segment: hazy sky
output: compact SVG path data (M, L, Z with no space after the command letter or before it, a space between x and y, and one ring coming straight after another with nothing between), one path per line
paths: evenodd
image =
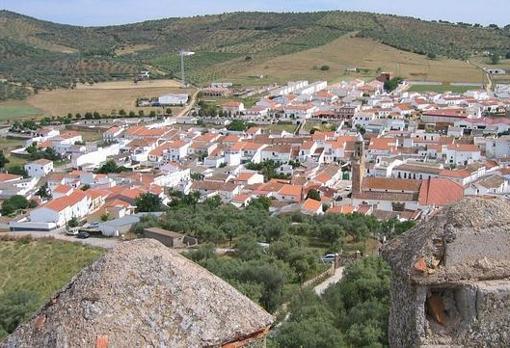
M358 10L415 16L425 19L441 19L486 24L495 23L501 25L510 24L510 0L306 0L178 0L25 0L0 0L0 8L18 12L39 18L57 22L81 25L95 25L118 24L166 17L189 16L201 14L209 14L243 10L248 11L254 10L265 11L307 11L330 10Z

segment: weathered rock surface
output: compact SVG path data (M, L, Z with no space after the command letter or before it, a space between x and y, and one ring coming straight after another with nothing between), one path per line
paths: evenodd
M501 199L477 199L466 200L443 210L427 222L421 224L389 244L382 253L392 268L392 303L389 322L389 338L391 347L461 347L510 347L510 205Z
M242 339L266 329L273 321L273 317L228 284L193 262L165 247L155 240L145 239L123 243L77 275L67 286L58 293L29 321L21 326L0 344L1 348L24 347L94 347L98 346L119 347L214 347Z

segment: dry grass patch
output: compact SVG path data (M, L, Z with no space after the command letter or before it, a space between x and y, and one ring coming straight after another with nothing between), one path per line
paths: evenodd
M194 94L194 89L184 89L167 86L163 87L156 84L148 86L144 85L133 87L127 87L130 82L112 82L102 84L68 90L61 89L53 91L43 91L36 95L29 97L27 101L31 106L43 110L48 114L55 115L61 115L91 112L95 111L109 115L113 111L117 111L123 108L126 112L133 111L137 112L142 109L147 112L158 108L136 108L136 99L144 97L156 97L170 93L183 93ZM174 113L179 110L175 109Z
M243 71L239 71L233 75L235 81L248 82L255 76L265 75L266 82L274 81L282 83L291 80L302 79L315 80L322 79L334 82L346 78L373 78L378 70L391 71L405 78L420 80L454 82L480 82L482 77L478 69L466 62L449 59L442 59L431 60L424 56L399 50L379 43L369 39L345 36L323 46L292 54L274 58L262 63L245 65ZM356 67L370 70L364 74L356 73L346 74L346 69ZM322 71L318 68L324 65L330 66L328 71Z
M140 81L136 83L130 80L114 81L104 82L92 84L78 84L76 87L77 90L106 90L129 89L133 89L135 90L149 88L180 88L181 84L177 81L168 79L164 79L160 80L150 80Z
M154 47L154 45L146 44L133 44L135 45L130 45L122 47L116 50L115 53L120 56L132 54L137 52L146 50L150 49Z

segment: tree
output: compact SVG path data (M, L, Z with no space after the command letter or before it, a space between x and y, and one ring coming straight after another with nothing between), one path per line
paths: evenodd
M315 189L310 189L312 190L309 190L307 195L306 198L308 199L312 199L317 201L321 201L321 195L319 191Z
M100 216L101 221L105 222L109 220L110 216L111 215L107 212L104 212L101 216L101 218Z
M40 187L36 193L36 195L40 197L41 199L46 200L52 199L52 194L47 182Z
M261 209L265 211L269 211L269 209L271 206L272 200L268 197L264 196L260 196L256 198L251 200L248 205L248 208L257 209Z
M28 177L28 174L26 170L22 166L18 165L12 165L14 166L10 166L6 169L9 174L18 175L22 176L26 178Z
M318 298L312 290L306 289L297 294L291 302L289 308L290 316L287 321L283 322L280 329L275 329L274 334L270 339L269 343L275 343L276 347L282 348L287 347L295 348L308 347L342 347L346 346L344 337L341 332L336 326L336 316L324 306L319 297Z
M395 90L398 86L402 80L402 78L400 77L395 77L391 79L384 82L384 88L387 92L391 92Z
M74 216L67 222L67 226L70 228L75 228L79 226L80 224L79 220L75 217Z
M30 203L29 202L24 196L19 195L15 195L5 200L2 204L1 211L2 215L6 216L9 215L13 214L19 210L21 209L25 209L29 208Z
M362 126L358 124L356 126L356 130L362 135L364 135L366 133L366 129Z
M9 161L5 156L3 150L0 150L0 169L2 169L6 166L5 165L9 163Z
M190 178L194 181L199 181L203 180L205 176L203 174L194 172L190 174Z
M431 52L430 51L427 55L428 58L431 59L436 59L437 57L435 53Z
M328 71L330 70L330 66L328 65L322 65L320 68L321 71Z
M500 60L500 56L498 54L494 53L490 55L490 63L491 65L495 65L499 64Z
M292 348L315 347L322 347L326 348L341 347L345 347L344 338L339 330L334 326L334 322L332 320L326 321L320 321L312 317L312 318L299 321L293 321L283 326L277 333L273 339L277 348Z
M142 194L135 199L136 212L159 212L163 210L163 205L160 197L154 194L148 192Z
M122 166L118 166L114 159L110 159L105 162L100 168L96 170L96 173L100 174L119 173L120 173L127 170L126 168Z
M245 131L248 127L248 126L245 121L237 119L234 119L227 127L228 130L233 131Z
M320 239L325 241L327 242L332 246L336 246L335 244L338 242L340 238L344 236L344 234L345 234L341 225L330 223L326 223L328 224L321 224L319 228L319 233Z
M236 246L237 248L237 253L241 259L246 261L249 260L258 259L263 256L263 252L261 246L257 242L256 238L252 235L244 235L239 241Z

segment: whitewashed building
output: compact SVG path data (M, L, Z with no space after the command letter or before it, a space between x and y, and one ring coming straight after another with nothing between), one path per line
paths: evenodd
M45 159L41 159L25 164L25 166L24 167L30 177L35 177L37 178L45 176L54 171L54 166L53 161Z

